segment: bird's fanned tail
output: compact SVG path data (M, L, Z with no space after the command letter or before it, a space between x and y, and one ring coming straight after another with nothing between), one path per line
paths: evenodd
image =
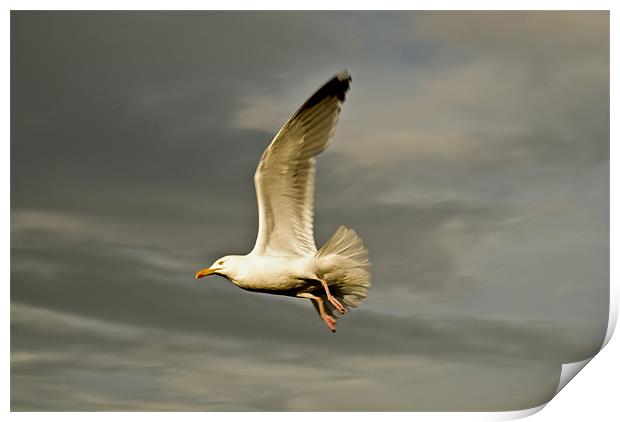
M356 307L367 295L367 291L371 284L369 270L370 264L368 252L364 245L362 240L355 231L344 226L340 226L327 242L317 251L316 256L319 260L319 266L324 270L320 275L328 284L333 295L347 308Z

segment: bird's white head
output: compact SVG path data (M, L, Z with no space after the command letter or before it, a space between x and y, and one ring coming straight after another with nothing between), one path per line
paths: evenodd
M195 274L195 278L198 279L205 277L212 274L215 274L223 276L232 281L236 280L239 270L239 260L243 257L237 256L226 256L216 260L210 267L203 269L199 271Z

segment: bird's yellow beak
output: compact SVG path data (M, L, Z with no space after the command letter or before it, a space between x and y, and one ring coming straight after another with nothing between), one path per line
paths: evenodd
M199 271L195 274L195 279L199 279L214 273L218 270L216 269L211 268L207 268Z

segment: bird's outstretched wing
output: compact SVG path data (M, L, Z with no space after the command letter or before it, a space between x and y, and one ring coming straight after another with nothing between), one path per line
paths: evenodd
M340 115L341 107L352 78L345 70L327 82L310 97L281 128L262 155L254 177L259 213L259 227L257 240L252 253L267 255L310 255L316 252L313 231L315 157L325 149L333 135Z

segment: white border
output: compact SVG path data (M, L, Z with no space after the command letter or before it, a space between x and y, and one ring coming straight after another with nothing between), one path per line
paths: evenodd
M2 163L2 198L9 206L10 197L9 111L10 107L9 82L10 10L73 10L132 10L145 9L150 10L251 9L288 9L293 10L316 9L329 10L352 9L375 10L385 9L430 10L454 9L459 10L611 10L611 69L618 70L616 49L618 21L613 1L595 0L586 1L566 0L529 0L496 2L488 1L400 1L386 0L379 2L341 0L337 2L321 0L276 1L272 0L249 1L206 2L184 0L168 1L124 1L111 0L86 2L72 1L9 1L4 20L2 51L6 62L2 69L5 82L3 96L5 100L3 117L6 148L0 159ZM611 251L610 321L605 342L608 346L587 365L588 369L554 398L543 412L537 413L543 407L515 412L480 413L404 413L329 414L299 413L294 415L295 420L303 421L334 417L377 418L408 421L414 418L418 420L506 420L537 414L532 418L540 420L581 420L592 417L618 414L616 376L618 372L618 341L611 338L618 316L618 266L616 262L618 247L617 224L611 219ZM8 318L3 327L3 394L6 413L10 408L10 349L9 340L10 318L9 274L10 264L10 207L5 205L2 231L5 240L2 247L6 272L4 300L1 305L3 314ZM11 413L10 417L16 419L44 418L49 421L87 418L95 420L107 420L111 415L104 413ZM204 420L205 413L165 413L119 412L113 417L127 420L145 416L153 420L168 420L172 417L190 420ZM226 421L235 420L239 417L273 421L288 419L292 416L287 413L247 413L209 413L208 418ZM611 215L619 215L617 187L618 178L617 163L617 147L611 142ZM611 139L617 139L617 129L614 119L617 115L614 101L617 97L617 87L612 77L611 86L612 95L611 108Z
M537 10L609 10L613 8L613 0L523 0L519 1L505 0L501 2L486 0L473 0L469 1L457 0L384 0L380 2L363 0L354 1L350 0L297 0L293 1L277 0L240 0L218 1L178 0L174 1L166 0L139 1L135 0L119 1L120 0L98 1L56 0L58 1L30 0L16 1L7 1L10 10L240 10L345 10L349 9L358 10Z

